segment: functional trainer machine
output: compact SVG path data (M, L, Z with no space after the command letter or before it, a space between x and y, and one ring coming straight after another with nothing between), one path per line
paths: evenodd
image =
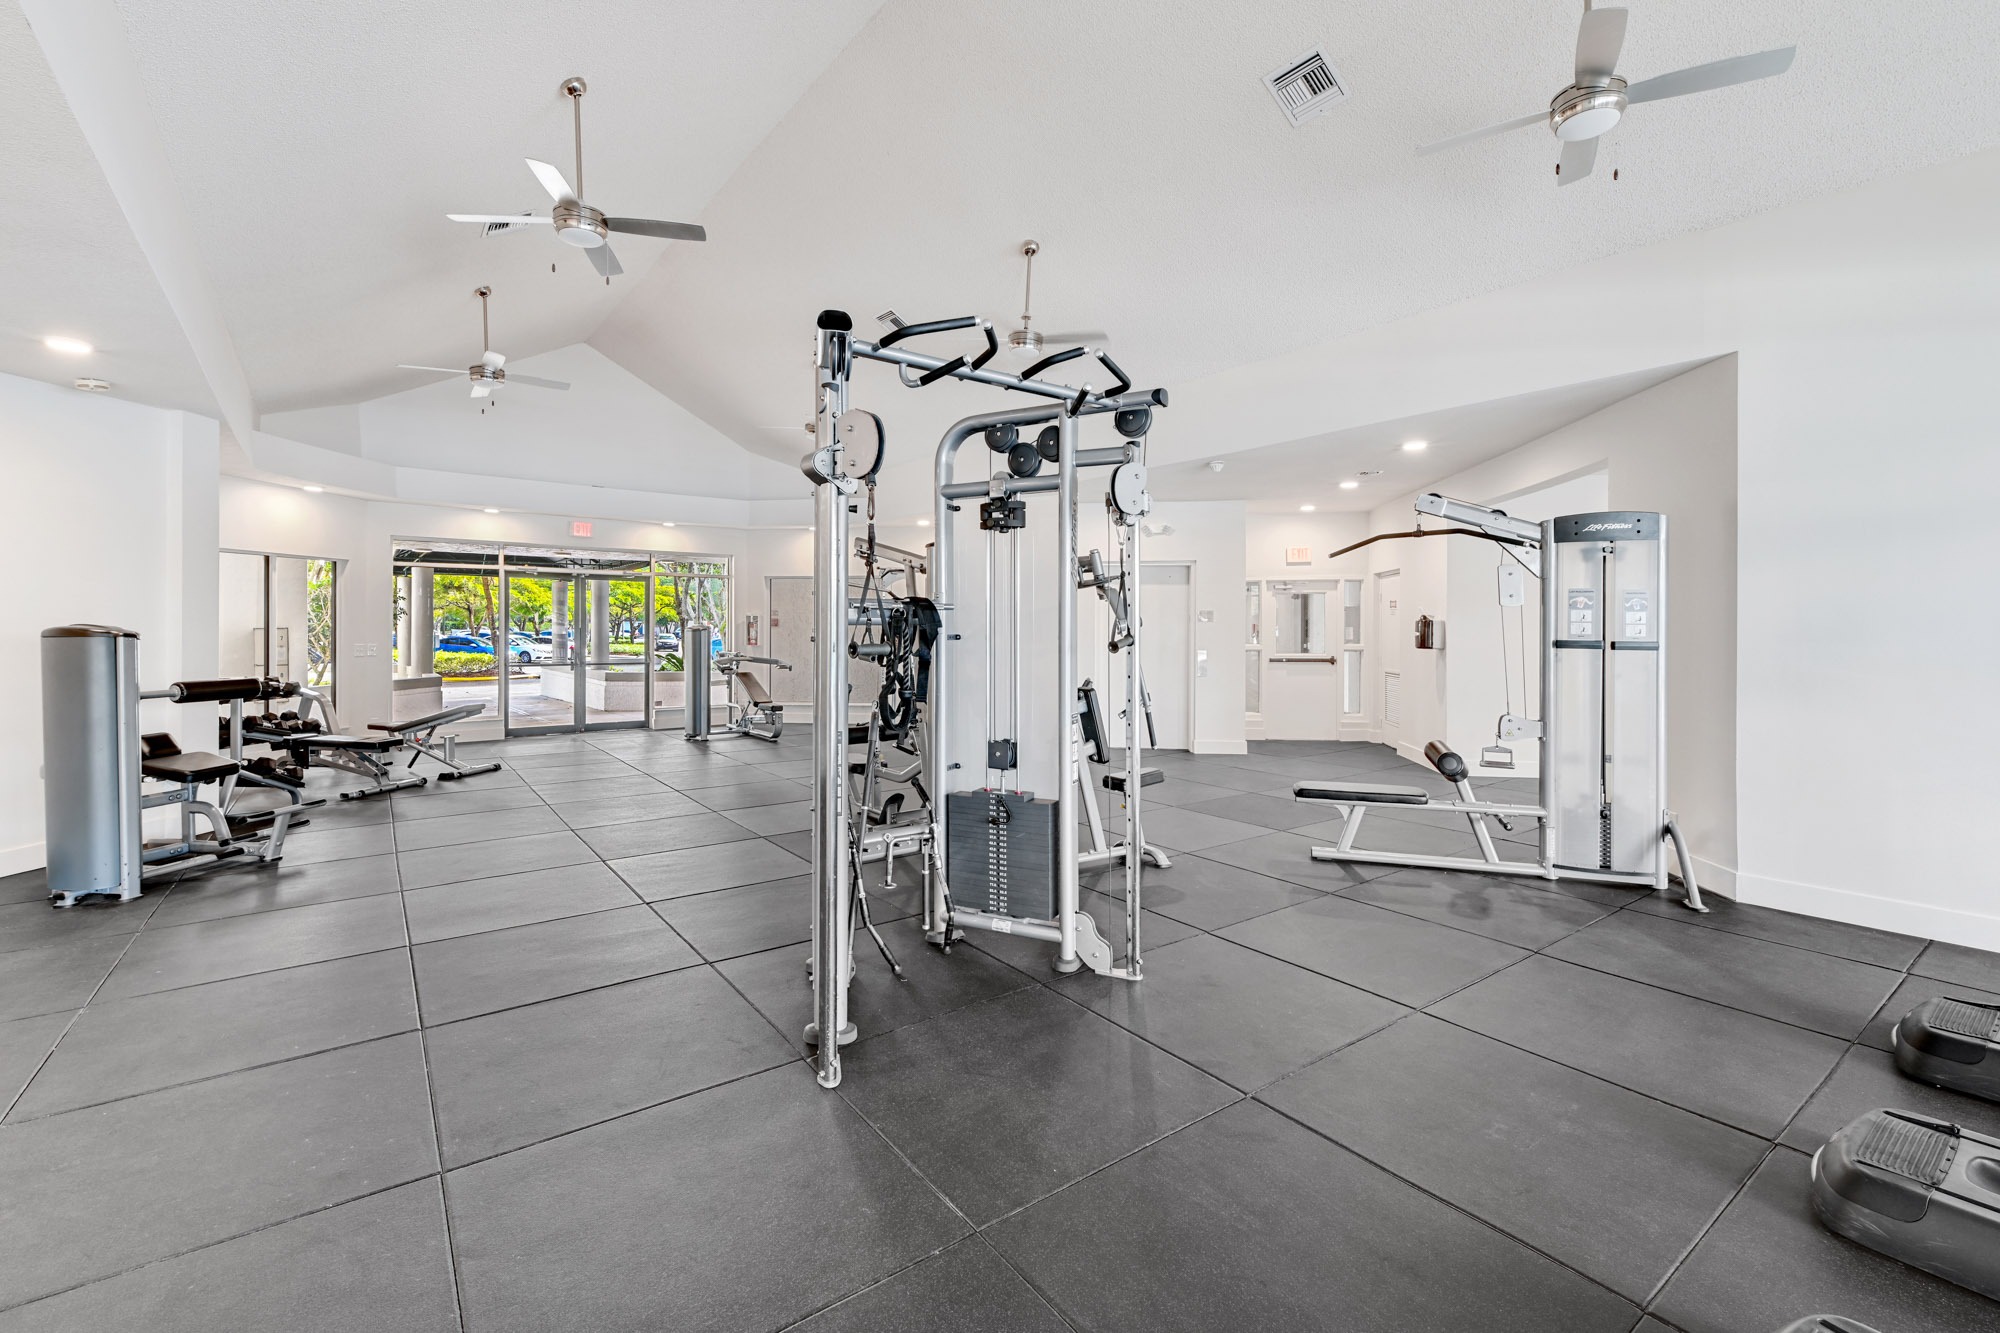
M776 743L783 729L783 705L774 701L747 664L758 663L790 672L792 665L775 658L755 656L739 652L714 652L712 625L694 620L683 626L684 665L705 661L711 663L710 670L685 669L684 733L687 740L704 742L717 737L744 736ZM725 676L725 724L719 728L713 726L710 674L718 670ZM745 702L737 704L735 690L742 689Z
M1539 801L1533 805L1481 801L1470 786L1471 766L1439 741L1426 746L1426 758L1454 788L1458 798L1440 801L1420 787L1336 780L1298 782L1294 798L1337 805L1346 815L1337 846L1313 848L1313 859L1607 882L1670 892L1664 841L1673 842L1686 906L1705 912L1688 847L1666 799L1667 522L1663 514L1636 512L1574 514L1536 523L1430 492L1416 499L1415 508L1455 526L1372 537L1332 553L1335 557L1380 540L1455 535L1495 542L1516 564L1501 566L1501 605L1523 605L1527 593L1521 572L1541 580L1541 717L1502 715L1497 739L1540 744ZM1478 857L1367 850L1354 845L1367 810L1384 804L1463 812L1480 849ZM1539 820L1539 855L1533 863L1504 860L1494 848L1488 818L1511 830L1514 820Z
M857 358L894 364L909 388L953 378L1033 395L1044 404L964 418L948 430L937 448L930 594L942 623L931 666L925 789L945 795L949 818L931 815L918 835L925 865L923 928L930 943L947 949L969 926L1049 940L1057 945L1055 967L1138 979L1140 857L1126 856L1127 963L1120 968L1089 915L1078 908L1077 789L1078 755L1075 591L1084 585L1075 547L1078 469L1113 467L1109 498L1119 519L1123 571L1138 569L1138 517L1148 510L1142 443L1153 408L1166 406L1165 390L1132 392L1129 380L1101 350L1093 355L1117 383L1107 392L1038 379L1043 370L1094 353L1080 346L1044 358L1017 375L985 368L999 349L991 324L973 317L894 326L878 343L856 338L846 312L825 310L817 320L815 448L801 464L815 488L815 639L816 645L813 844L813 1020L805 1036L817 1046L817 1081L832 1088L841 1080L839 1046L856 1035L847 1013L860 850L849 785L847 644L854 623L848 571L850 497L880 468L883 439L879 418L848 408L849 381ZM954 522L963 501L977 499L981 528L989 534L1015 532L1026 524L1026 496L1044 491L1056 495L1056 635L1057 795L1038 816L1031 795L999 788L955 792L949 668L962 632L955 618ZM1132 840L1142 846L1139 709L1127 708L1124 794ZM895 345L911 338L976 327L987 346L973 356L932 357ZM1007 461L1006 469L986 480L955 482L952 464L961 445L978 435ZM1080 418L1108 413L1118 418L1122 444L1084 451L1077 442ZM1019 766L1019 738L989 731L984 740L989 778ZM1018 912L1012 894L1032 875L1047 885L1038 908ZM1007 911L960 903L955 895L1004 888ZM1127 659L1129 699L1139 698L1135 641ZM954 830L973 845L973 857L954 849ZM1045 427L1032 442L1019 437L1025 427ZM1047 461L1055 464L1054 476L1038 475Z
M133 631L100 625L68 625L42 631L45 799L49 894L56 907L70 907L89 897L129 900L141 896L147 873L250 856L267 863L282 858L286 834L303 812L324 802L304 799L295 777L274 765L245 765L243 703L293 697L301 687L269 677L177 682L157 691L141 691L139 684L139 636ZM140 734L139 707L142 700L228 704L222 730L229 753L183 752L168 733ZM175 807L179 817L176 835L147 841L143 832L144 810ZM274 809L237 809L238 787L266 787L285 792L287 803ZM202 790L216 786L212 801Z

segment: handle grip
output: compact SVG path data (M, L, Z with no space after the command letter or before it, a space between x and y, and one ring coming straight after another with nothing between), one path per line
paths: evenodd
M908 338L933 333L973 327L980 323L976 316L965 316L956 318L905 325L891 331L875 344L880 348L886 348Z

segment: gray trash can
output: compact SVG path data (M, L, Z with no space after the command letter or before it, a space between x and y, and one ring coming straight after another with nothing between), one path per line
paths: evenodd
M53 627L42 632L43 727L46 848L49 891L57 906L69 906L86 895L112 895L124 900L141 896L142 852L138 655L138 633L116 627L88 624Z

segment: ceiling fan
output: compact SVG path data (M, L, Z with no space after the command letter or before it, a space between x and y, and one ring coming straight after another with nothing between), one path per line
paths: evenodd
M580 201L583 182L580 105L587 88L583 79L573 77L561 84L561 91L573 100L576 169L576 185L573 190L557 167L532 159L526 159L529 168L555 201L551 215L545 217L530 213L504 214L446 214L449 220L480 224L487 236L529 225L553 225L558 239L587 251L594 268L607 280L624 271L608 244L608 233L615 232L677 240L706 241L705 229L699 225L637 218L612 217Z
M482 335L483 351L481 361L462 371L447 368L400 364L398 368L426 371L449 375L468 374L472 382L470 396L475 399L488 397L495 388L511 383L556 390L570 389L569 383L520 374L509 375L504 369L505 356L491 350L488 329L488 299L492 293L490 287L482 286L474 290L482 303Z
M1031 328L1032 261L1040 249L1039 242L1031 239L1022 243L1021 250L1025 260L1024 304L1021 329L1009 331L1008 344L1010 351L1032 357L1039 357L1045 344L1060 348L1075 345L1101 346L1108 341L1108 335L1101 331L1042 333Z
M1575 52L1574 82L1555 95L1547 109L1422 146L1416 152L1422 155L1544 122L1562 143L1557 172L1559 185L1567 185L1588 176L1594 167L1598 138L1615 126L1628 106L1732 86L1784 73L1791 65L1797 48L1787 47L1710 62L1629 84L1614 72L1625 34L1628 12L1623 8L1595 8L1586 0Z

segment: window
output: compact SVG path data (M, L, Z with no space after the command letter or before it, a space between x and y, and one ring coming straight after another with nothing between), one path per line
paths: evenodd
M1253 715L1261 714L1261 675L1262 653L1260 645L1261 583L1250 580L1246 585L1246 616L1247 636L1245 673L1246 713Z
M337 587L340 562L328 558L291 556L257 552L223 551L220 556L218 671L225 678L270 676L311 687L335 700L337 652Z

